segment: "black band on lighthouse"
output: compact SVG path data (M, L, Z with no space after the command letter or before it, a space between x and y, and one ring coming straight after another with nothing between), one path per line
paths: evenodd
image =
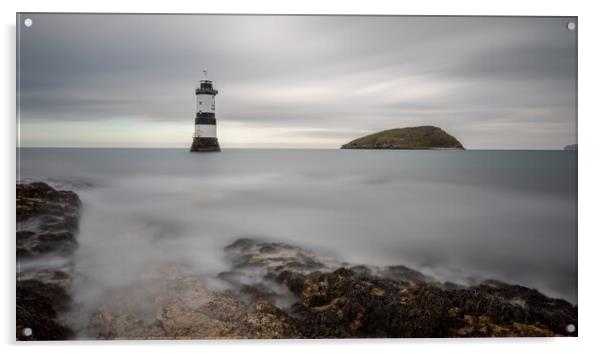
M220 150L218 139L213 137L194 137L192 145L190 149L191 152L219 152Z
M210 117L198 117L196 118L195 119L195 125L204 124L211 125L215 125L216 123L216 118L214 117L208 118Z
M210 88L197 88L195 91L196 95L204 94L217 95L218 93L218 91L214 89Z
M196 114L196 118L215 118L215 113L213 112L197 112Z

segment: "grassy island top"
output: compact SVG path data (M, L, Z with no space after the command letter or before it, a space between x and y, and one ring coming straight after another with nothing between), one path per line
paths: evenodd
M463 145L454 137L450 135L438 127L432 126L419 126L415 127L398 128L387 130L361 137L341 146L342 149L460 149L464 149Z

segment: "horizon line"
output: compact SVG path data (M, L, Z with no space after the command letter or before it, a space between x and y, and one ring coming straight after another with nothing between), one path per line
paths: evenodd
M579 151L577 150L566 150L562 148L480 148L450 149L368 149L345 149L330 147L321 147L317 148L313 147L226 147L222 147L222 150L381 150L420 151L420 150L449 151L455 150L462 151ZM113 146L109 147L69 146L17 146L16 149L97 149L161 149L184 150L188 150L190 147L127 147ZM566 146L577 145L578 144L570 144Z

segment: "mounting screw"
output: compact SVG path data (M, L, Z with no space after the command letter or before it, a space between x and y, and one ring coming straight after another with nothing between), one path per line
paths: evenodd
M574 324L570 324L566 326L566 331L569 333L574 333L576 329L576 328Z

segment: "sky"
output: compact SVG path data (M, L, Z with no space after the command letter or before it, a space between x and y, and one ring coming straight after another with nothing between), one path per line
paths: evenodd
M194 88L205 69L219 92L216 98L217 133L222 148L334 148L363 135L386 129L435 124L456 137L469 149L558 149L577 142L577 31L566 28L575 17L414 17L392 16L276 16L185 15L22 14L18 26L18 81L19 147L190 147L194 128L195 106ZM30 28L22 25L25 18L33 20Z

